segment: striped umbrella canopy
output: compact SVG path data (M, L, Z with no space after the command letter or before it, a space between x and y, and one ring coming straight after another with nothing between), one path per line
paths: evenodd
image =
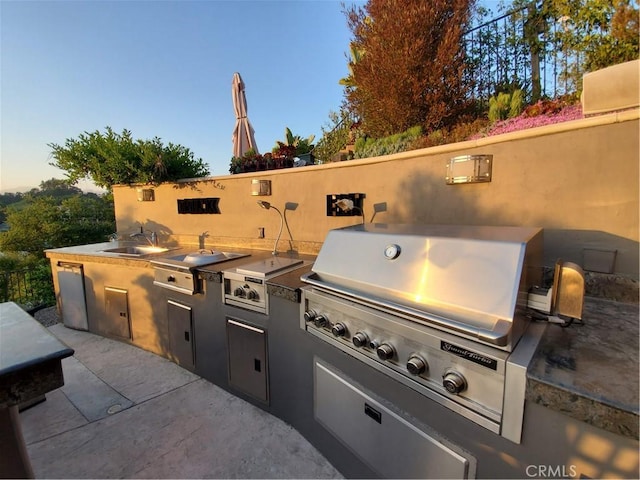
M232 137L233 145L233 157L242 157L244 153L251 149L258 153L256 142L254 136L254 130L249 121L247 114L247 107L244 82L241 78L239 73L235 72L233 76L232 85L232 95L233 105L236 117L236 122Z

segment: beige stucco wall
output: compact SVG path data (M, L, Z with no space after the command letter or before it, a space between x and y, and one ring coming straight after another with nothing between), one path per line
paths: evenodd
M413 151L395 155L316 166L215 177L203 181L166 184L155 187L155 202L138 202L135 187L119 186L114 188L118 232L126 234L135 231L138 222L159 233L161 243L187 243L198 245L198 235L208 231L207 246L220 247L229 245L271 249L279 227L279 216L258 206L256 201L263 198L282 211L287 202L297 204L297 208L286 212L296 249L304 253L317 253L328 230L362 221L360 217L330 217L326 215L326 194L365 193L364 211L367 222L371 220L375 205L386 205L386 211L377 211L374 221L390 223L505 225L539 226L545 228L545 265L552 265L558 257L583 265L584 249L617 250L615 273L638 278L639 113L637 109L451 145ZM466 154L493 154L492 182L483 184L446 185L445 181L446 163L452 157ZM177 198L218 197L221 215L186 215L177 213ZM272 196L262 197L251 196L251 180L256 178L272 180ZM288 248L286 228L278 247L282 252ZM258 239L258 227L265 227L266 239Z

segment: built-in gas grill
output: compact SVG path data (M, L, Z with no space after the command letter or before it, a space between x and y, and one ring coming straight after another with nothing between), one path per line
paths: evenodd
M311 334L335 346L437 402L494 432L519 443L521 434L527 367L542 332L541 324L530 324L528 312L529 292L542 285L543 232L540 228L392 225L368 224L330 231L311 271L302 277L303 282L300 326Z

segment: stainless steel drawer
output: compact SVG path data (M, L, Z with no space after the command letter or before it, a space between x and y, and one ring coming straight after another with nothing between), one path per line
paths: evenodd
M474 478L476 462L474 457L448 442L440 435L415 421L403 417L355 386L353 382L334 368L316 358L314 368L314 416L320 423L383 478Z

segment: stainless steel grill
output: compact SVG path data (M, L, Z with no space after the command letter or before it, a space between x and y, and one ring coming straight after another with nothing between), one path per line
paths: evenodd
M542 283L542 230L538 228L503 227L392 225L373 224L354 226L329 232L311 272L301 278L307 285L303 288L300 325L303 329L478 424L515 442L520 442L526 380L526 368L542 332L541 324L530 324L527 314L528 293Z

